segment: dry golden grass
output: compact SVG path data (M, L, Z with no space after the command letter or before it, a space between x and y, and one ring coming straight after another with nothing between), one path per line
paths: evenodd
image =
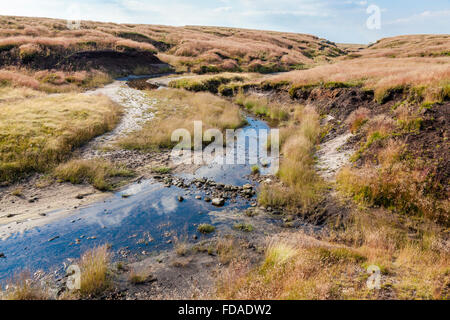
M264 117L269 120L281 122L289 119L291 109L296 109L289 104L285 104L273 101L270 101L268 97L251 94L244 94L241 92L236 95L234 99L235 103L246 108L250 112L258 116Z
M94 70L89 71L67 72L55 70L50 70L34 71L23 68L11 67L0 70L0 87L6 86L6 91L10 87L18 87L19 91L22 88L29 88L38 91L50 93L56 93L79 92L86 89L100 87L112 81L111 77L103 72Z
M349 128L352 133L356 133L362 125L364 125L367 121L370 115L370 111L366 108L362 107L352 112L346 120L346 122L349 126Z
M79 265L81 270L81 287L79 291L81 297L92 297L100 294L109 288L108 271L110 257L107 244L88 251L83 254L79 261Z
M368 58L362 57L357 59L340 61L332 64L318 66L308 70L298 71L294 71L284 74L271 77L267 81L275 83L285 81L291 82L293 86L301 86L313 84L334 82L343 83L347 83L351 85L362 83L364 87L375 90L375 97L379 102L383 102L390 89L400 87L420 87L421 89L423 98L427 101L442 101L448 98L449 91L450 67L450 58L446 57L428 58L399 58L395 59L377 58Z
M27 99L31 98L40 97L44 96L45 94L39 91L24 87L20 87L14 88L7 86L2 86L4 87L0 87L0 103L7 102L11 102L23 99Z
M450 56L450 35L428 35L424 34L422 35L410 35L393 37L381 39L374 44L369 46L360 52L360 54L366 57L384 57L388 58L413 57L429 57Z
M218 281L217 292L219 298L224 299L274 300L281 299L297 300L306 299L334 299L355 298L359 296L353 291L360 290L364 283L359 275L362 271L361 264L366 258L352 249L343 247L331 247L325 243L310 239L310 243L306 245L304 236L300 235L290 236L291 241L277 239L269 241L266 251L264 262L254 268L249 268L242 260L231 264L226 272L223 272Z
M311 35L242 29L213 27L197 27L191 26L179 27L106 23L87 21L82 22L83 29L77 30L69 30L65 20L38 18L12 17L2 16L0 20L0 50L11 50L23 59L48 50L71 51L113 49L111 50L126 50L133 49L159 52L160 59L173 65L180 71L212 72L223 71L245 71L268 72L303 68L317 62L327 61L345 53L333 43Z
M112 129L119 120L121 113L120 108L105 97L99 96L90 96L78 94L61 94L63 95L47 96L21 100L13 104L5 102L0 104L0 180L12 181L29 172L38 171L42 172L69 158L72 151L94 137Z
M321 299L449 299L450 274L449 270L450 254L443 230L435 225L426 223L418 224L413 220L407 220L401 225L388 211L380 210L355 210L344 222L344 227L323 237L320 241L300 233L276 236L268 241L264 260L253 267L242 258L233 260L225 271L219 275L217 285L217 297L223 299ZM366 283L368 276L367 268L372 265L379 266L381 273L381 290L371 290L367 288ZM417 234L411 238L409 234L413 228L417 228Z
M7 283L8 289L0 293L0 300L48 300L50 297L49 293L36 281L31 279L31 275L27 272L23 272L15 276L14 276L12 280Z
M167 148L172 147L178 143L171 141L172 133L177 129L183 128L188 130L193 137L194 121L203 121L203 131L213 128L221 130L238 128L245 123L243 118L240 113L239 108L228 101L220 98L209 93L194 93L183 90L175 89L162 90L147 92L149 99L157 98L159 102L156 106L157 111L155 119L148 122L142 129L127 136L119 141L119 145L125 148L132 149L144 149Z
M283 185L270 185L264 184L259 195L259 203L268 206L284 206L290 209L306 212L314 203L319 200L324 184L316 172L314 166L314 157L315 145L319 142L320 130L319 117L313 108L309 107L304 108L297 105L295 113L291 120L292 123L287 126L280 135L280 139L282 143L281 152L283 157L281 161L279 170L277 174Z

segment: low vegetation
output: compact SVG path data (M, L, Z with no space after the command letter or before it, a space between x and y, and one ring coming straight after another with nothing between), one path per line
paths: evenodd
M238 223L234 225L233 228L239 231L247 232L251 232L255 229L254 228L251 224L240 223Z
M276 207L279 206L286 207L290 209L305 212L320 199L321 190L323 190L324 184L316 172L314 166L315 162L314 157L315 145L319 142L320 130L319 117L313 108L308 107L296 106L296 111L291 121L280 133L281 152L283 156L278 173L281 184L263 184L258 198L260 205Z
M22 300L26 301L33 300L46 300L50 298L48 290L42 286L42 285L39 281L33 280L28 272L23 272L16 275L7 283L7 289L4 291L0 291L0 300Z
M390 96L396 92L410 91L419 92L419 99L429 102L441 102L449 98L450 59L448 57L400 58L394 59L361 57L357 59L340 61L333 64L321 65L305 71L294 71L281 75L275 76L266 81L274 84L287 82L292 85L291 94L295 96L297 90L304 91L318 86L329 87L346 87L359 86L375 92L375 100L380 103L385 102Z
M81 287L79 291L80 295L85 298L92 297L103 293L109 287L110 283L108 277L110 257L107 244L88 251L83 254L79 262L79 264L81 271Z
M55 167L54 174L58 179L75 184L88 183L92 185L96 188L102 191L108 191L113 189L114 185L111 178L120 177L133 177L133 172L125 168L111 163L105 160L99 159L92 159L88 160L80 159L75 159Z
M191 91L198 92L203 91L207 91L215 94L219 92L219 87L224 84L227 84L233 82L241 82L248 79L250 77L242 75L230 73L223 73L216 76L204 76L188 77L176 80L170 81L169 86L173 88L184 89Z
M314 64L329 61L336 57L344 55L345 51L332 42L311 35L265 31L228 28L191 26L179 27L106 23L87 21L83 21L81 30L70 30L65 20L42 18L12 17L3 16L0 20L0 62L4 62L32 66L49 57L72 57L72 53L91 51L101 52L109 50L121 53L157 54L159 59L174 66L178 72L194 72L199 74L223 72L255 72L266 73L302 69ZM137 65L142 68L145 64Z
M205 234L207 234L211 233L215 231L215 227L211 225L207 224L200 224L197 228L198 232Z
M289 119L291 106L274 101L270 101L267 97L263 96L259 96L254 94L243 94L241 91L234 99L235 103L243 107L250 112L258 116L260 116L269 120L281 122Z
M12 182L32 172L45 172L69 158L73 150L95 137L112 129L120 119L121 113L120 108L105 97L76 94L64 94L62 95L41 97L20 100L13 104L6 103L0 103L0 181Z
M145 125L142 129L127 136L119 141L119 145L124 148L128 149L149 150L163 148L171 148L180 142L171 140L172 134L175 130L183 128L189 131L193 138L194 125L194 121L202 121L203 125L203 132L211 128L221 130L238 128L246 122L241 115L239 109L226 100L220 98L209 93L195 93L178 89L163 90L147 92L149 99L156 99L158 100L156 117Z

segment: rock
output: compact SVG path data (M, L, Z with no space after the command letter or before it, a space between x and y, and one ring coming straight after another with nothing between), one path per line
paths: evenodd
M184 200L185 199L181 196L180 196L177 198L179 202L183 202Z
M80 200L84 198L84 195L80 194L76 196L77 197L75 198Z
M6 218L11 218L17 215L14 214L8 214L7 213Z
M212 204L215 206L221 207L222 206L225 204L225 200L222 198L215 198L213 199L212 200Z
M6 258L5 254L1 252L0 253L0 258L4 258L2 259Z
M204 201L206 202L210 202L213 200L211 198L207 197L205 197Z
M201 196L195 196L195 199L200 200L201 200Z
M245 184L242 188L245 190L250 190L254 187L250 184Z

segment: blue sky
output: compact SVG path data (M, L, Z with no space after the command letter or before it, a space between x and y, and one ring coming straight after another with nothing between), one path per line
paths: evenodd
M85 20L108 21L122 23L160 24L181 26L186 25L206 25L236 27L306 33L313 34L336 42L359 43L369 43L384 37L406 34L431 33L450 33L450 0L417 1L395 0L315 0L210 0L206 1L196 0L183 1L179 0L84 0L77 1L65 0L0 0L0 15L41 16L39 17L71 18L75 15ZM369 5L376 5L381 11L381 29L367 29L366 22L370 15L366 11Z

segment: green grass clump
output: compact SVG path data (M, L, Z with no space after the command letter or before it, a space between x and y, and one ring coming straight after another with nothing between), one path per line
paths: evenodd
M234 229L245 232L251 232L255 229L254 228L251 224L239 223L233 226Z
M255 165L251 167L251 170L252 174L258 174L260 173L260 169L259 166Z
M169 87L174 88L197 92L203 91L207 91L215 94L219 92L219 87L222 85L227 84L231 82L241 82L245 80L245 78L241 76L229 74L223 74L225 75L209 76L202 76L191 78L185 78L177 80L174 80L169 83Z
M171 173L172 169L168 167L164 167L164 166L162 167L156 167L151 169L151 170L153 173L162 174L166 174Z
M209 224L200 224L197 229L199 233L207 234L211 233L215 231L215 227Z
M74 184L88 183L93 185L97 189L104 191L112 190L114 186L111 182L110 179L114 177L129 177L133 176L133 172L125 168L116 166L107 161L98 159L92 159L90 160L72 160L64 164L59 165L54 171L54 175L60 180L70 182Z

